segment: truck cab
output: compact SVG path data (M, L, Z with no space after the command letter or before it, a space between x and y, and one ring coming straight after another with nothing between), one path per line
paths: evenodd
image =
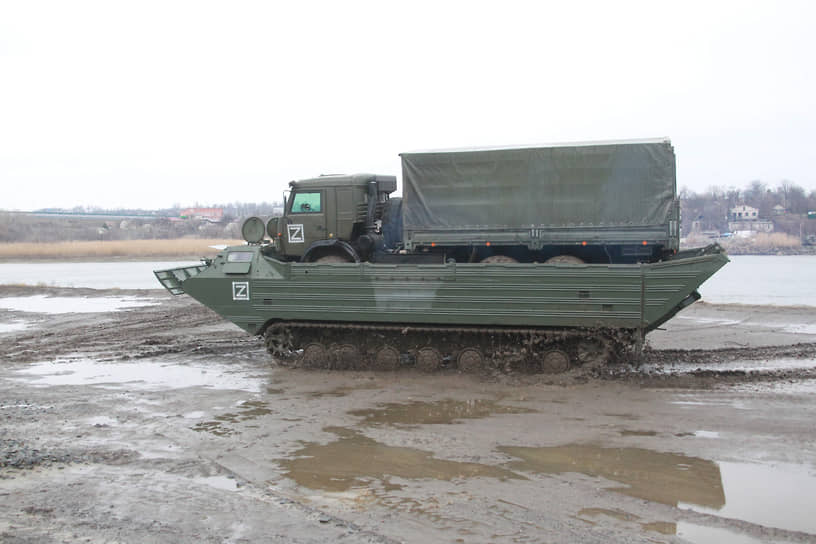
M271 222L268 230L277 253L287 259L305 262L358 262L368 260L371 254L382 245L381 223L383 211L388 202L390 193L396 191L396 176L368 174L349 175L332 175L289 182L290 190L285 202L284 215Z

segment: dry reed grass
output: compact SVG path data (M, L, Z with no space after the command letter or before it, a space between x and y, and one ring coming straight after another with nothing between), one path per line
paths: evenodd
M184 239L154 240L90 241L75 241L44 243L0 243L0 260L21 259L74 259L97 258L132 258L137 259L148 258L189 257L210 256L218 251L208 246L223 245L244 245L242 240L204 239L182 238Z
M801 240L796 236L779 232L781 233L758 233L752 237L748 238L735 237L727 241L725 245L729 251L737 250L743 253L762 253L791 250L795 250L801 248Z

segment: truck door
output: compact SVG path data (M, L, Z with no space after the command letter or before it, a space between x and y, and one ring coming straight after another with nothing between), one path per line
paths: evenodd
M286 214L287 218L286 232L282 233L286 247L286 253L293 256L302 256L306 250L313 242L327 238L325 207L326 203L323 190L305 190L292 193L288 210Z

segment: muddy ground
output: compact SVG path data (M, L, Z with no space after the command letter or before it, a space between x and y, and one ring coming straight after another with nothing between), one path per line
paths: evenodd
M652 335L642 361L608 368L576 369L562 375L419 373L410 369L393 372L322 372L280 368L267 356L260 343L186 297L171 297L164 292L16 287L0 287L0 379L0 541L14 543L103 542L816 542L813 506L816 502L816 311L812 308L693 305ZM102 298L103 307L83 307L85 313L59 313Z

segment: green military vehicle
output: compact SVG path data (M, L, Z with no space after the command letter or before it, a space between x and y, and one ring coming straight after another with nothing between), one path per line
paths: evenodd
M328 261L417 262L422 255L433 255L429 262L439 262L439 256L458 262L519 262L626 263L658 261L679 250L679 201L676 196L675 154L670 141L664 139L559 145L553 146L402 153L404 198L389 198L396 189L396 177L361 174L350 176L328 176L291 182L283 217L271 221L265 234L260 218L247 225L246 239L260 243L267 235L282 259L306 262ZM412 255L408 260L394 255Z
M471 370L487 367L557 372L582 363L610 360L640 346L644 336L700 297L695 289L729 261L718 246L680 253L673 149L666 139L540 147L429 152L403 154L404 198L390 198L397 188L395 177L376 175L328 176L292 182L283 216L270 219L248 218L242 228L247 245L230 247L201 265L155 272L160 282L174 294L188 294L252 334L263 335L269 351L279 362L319 368L397 368L410 364L428 372L445 366Z

